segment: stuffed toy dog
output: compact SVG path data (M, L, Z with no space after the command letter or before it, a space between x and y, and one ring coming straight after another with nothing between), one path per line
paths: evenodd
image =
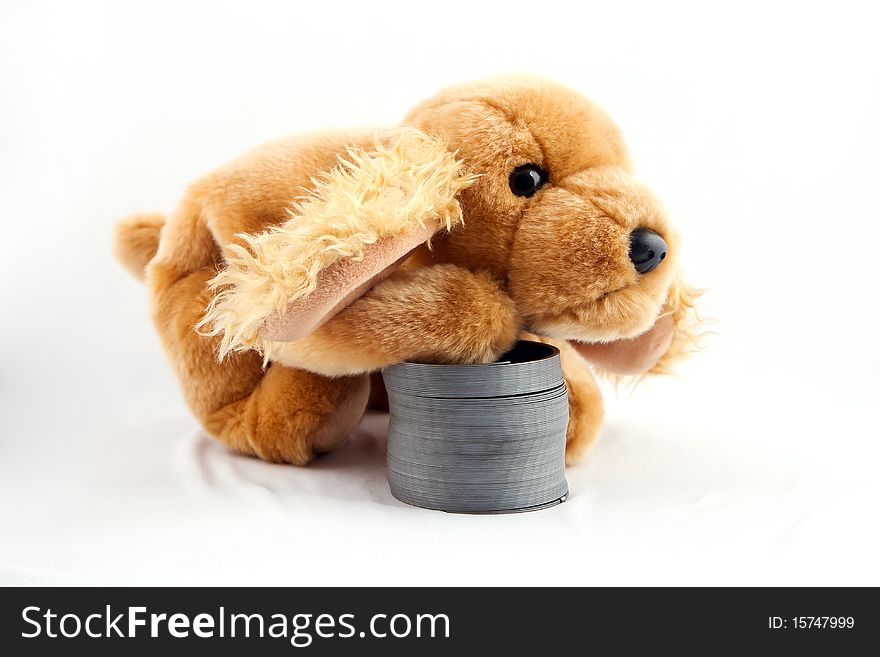
M489 363L523 336L558 346L571 403L565 458L573 462L599 433L603 405L591 368L621 375L665 373L693 342L693 292L677 278L678 241L660 204L630 173L630 164L617 128L599 108L567 89L538 79L506 78L453 87L416 106L395 129L306 134L266 144L194 183L171 216L137 215L118 224L115 239L116 256L136 275L145 276L154 321L189 405L208 433L235 450L271 461L306 464L317 454L339 447L357 424L380 380L369 375L397 362Z

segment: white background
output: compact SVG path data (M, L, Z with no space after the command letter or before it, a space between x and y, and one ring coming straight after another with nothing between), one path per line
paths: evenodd
M0 18L0 283L0 583L495 584L880 584L878 506L880 359L876 340L880 246L877 185L880 145L876 21L860 4L736 3L501 2L359 3L46 3L3 0ZM382 417L372 417L346 449L305 470L236 457L201 436L182 401L146 314L144 291L109 256L112 221L134 210L171 210L188 182L263 140L320 127L393 124L414 103L449 83L505 72L534 72L575 87L605 106L626 134L639 173L665 201L686 242L683 261L693 283L710 288L703 311L718 320L706 351L682 367L679 378L652 381L631 394L608 392L608 419L600 441L585 463L568 471L571 500L551 510L514 516L458 516L406 507L391 498L384 475Z

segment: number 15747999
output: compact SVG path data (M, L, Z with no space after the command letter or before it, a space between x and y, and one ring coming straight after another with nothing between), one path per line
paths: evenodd
M768 629L852 629L854 626L854 617L850 616L800 616L788 617L770 616L768 619Z

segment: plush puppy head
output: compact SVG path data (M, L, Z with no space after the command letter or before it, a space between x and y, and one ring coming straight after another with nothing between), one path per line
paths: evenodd
M503 278L530 331L554 337L587 342L605 342L638 336L653 327L673 282L679 245L662 206L646 188L634 179L618 129L600 109L569 89L544 81L520 78L495 80L451 88L416 107L405 121L430 134L442 137L478 180L460 194L464 222L434 244L434 259L490 269Z
M629 374L666 370L668 362L684 352L692 335L687 328L691 302L687 287L674 282L679 244L660 203L633 177L618 129L601 110L569 89L542 80L515 78L494 80L450 88L411 110L402 128L378 139L373 150L351 150L291 212L292 218L259 234L241 236L246 244L230 247L226 268L212 282L218 292L202 325L223 336L221 352L255 347L270 357L274 345L299 339L357 298L400 263L415 246L431 238L431 249L420 249L418 257L492 272L506 287L529 331L574 342L589 359L607 370Z

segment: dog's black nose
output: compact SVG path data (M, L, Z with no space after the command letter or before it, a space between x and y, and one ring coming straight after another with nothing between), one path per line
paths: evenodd
M630 236L630 244L629 257L638 272L644 274L654 270L665 258L667 254L667 244L659 234L649 229L640 228L633 231Z

